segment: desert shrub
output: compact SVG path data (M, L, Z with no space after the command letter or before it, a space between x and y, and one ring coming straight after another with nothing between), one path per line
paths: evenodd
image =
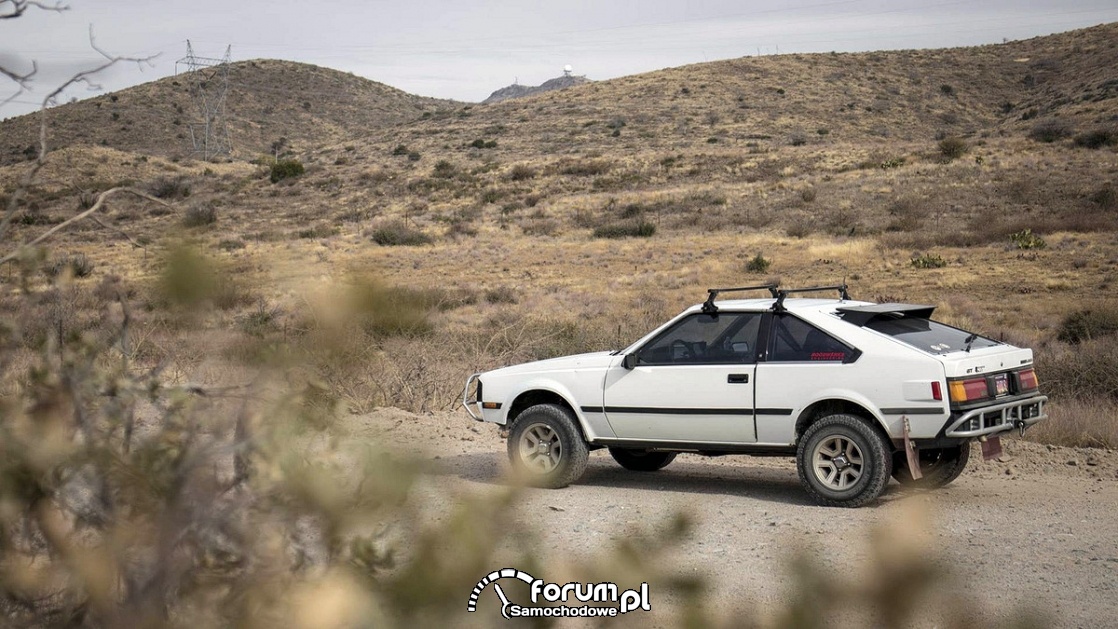
M817 197L817 189L813 187L809 187L801 190L800 195L801 200L806 203L810 203L814 201Z
M930 268L941 268L947 266L947 262L940 255L934 254L922 254L912 257L910 260L910 264L915 268L925 269Z
M800 133L795 133L789 137L789 144L792 146L802 146L806 144L807 140L806 136Z
M446 233L447 236L452 237L465 236L472 237L478 235L478 229L468 219L460 217L450 221L449 227Z
M217 220L217 213L215 208L209 204L195 204L188 208L185 213L182 220L183 227L191 228L202 227L215 224Z
M414 246L430 244L432 240L430 236L399 221L395 221L383 225L373 230L370 238L376 243L383 246Z
M532 179L536 177L537 173L535 169L525 164L517 164L510 170L509 177L513 181L523 181Z
M507 285L503 285L496 288L490 289L485 292L485 300L491 304L516 304L519 300L519 295L515 289Z
M1092 202L1104 209L1112 209L1118 206L1118 196L1112 184L1106 183L1089 197Z
M326 238L335 235L340 232L338 228L327 224L320 223L312 227L299 230L296 234L299 239L307 239Z
M491 204L499 201L506 196L506 192L500 189L491 187L482 191L479 197L479 201L484 204Z
M83 278L91 275L95 267L95 265L89 257L81 253L65 256L56 260L45 268L47 275L54 278L67 272L73 277L78 278Z
M746 272L758 274L766 272L770 267L772 263L771 260L764 258L762 254L758 253L757 255L746 263L745 268Z
M1118 415L1118 406L1113 399L1100 397L1089 392L1083 392L1084 397L1061 397L1047 405L1045 409L1049 416L1048 420L1035 425L1024 435L1027 440L1041 443L1080 448L1118 448L1118 422L1113 421ZM1047 378L1042 386L1048 391Z
M877 166L884 170L899 168L905 164L906 158L902 156L896 157L887 157L880 161Z
M1021 249L1041 249L1046 248L1047 244L1041 236L1032 232L1032 230L1027 228L1021 231L1011 234L1010 239L1016 248Z
M559 233L560 229L560 225L555 219L545 216L532 216L517 222L525 236L553 236Z
M1079 344L1085 341L1113 335L1118 333L1118 309L1106 307L1078 310L1066 316L1061 323L1057 331L1058 340L1071 344Z
M1118 130L1112 129L1099 129L1077 135L1074 139L1075 146L1093 149L1099 149L1105 146L1113 146L1118 145Z
M398 286L388 286L375 282L360 282L351 289L348 306L351 314L366 333L376 338L399 336L411 337L429 335L435 328L428 317L437 308L442 292Z
M1073 131L1069 124L1063 121L1054 119L1049 119L1035 124L1029 133L1030 138L1037 141L1047 143L1052 143L1071 136Z
M608 161L597 159L586 159L588 160L577 161L573 160L561 165L559 169L559 174L579 176L594 176L606 174L611 170L612 164Z
M403 144L399 144L393 149L392 154L394 156L404 156L408 154L409 150L407 146Z
M1100 397L1118 401L1118 338L1111 331L1108 335L1085 339L1073 346L1052 346L1037 356L1037 368L1044 391L1055 399L1070 399L1092 397Z
M942 84L940 87L940 92L945 95L949 96L953 95L955 91L952 85L946 84Z
M800 218L794 220L787 225L784 232L790 237L797 238L804 238L813 233L814 229L812 221L806 218Z
M218 248L225 251L232 251L245 248L246 245L244 241L240 239L224 239L217 244Z
M452 162L442 159L435 163L432 173L433 177L444 179L449 179L455 177L459 171L457 167Z
M969 149L969 145L964 139L957 137L947 137L940 141L937 146L942 157L948 161L956 159L965 154Z
M610 238L641 237L645 238L653 236L656 231L656 225L647 221L637 221L633 222L626 222L612 223L599 226L593 230L593 237L598 238Z
M270 182L276 183L282 180L302 176L305 172L305 167L301 162L295 159L282 159L277 161L270 167Z
M169 199L184 198L190 195L191 189L189 180L183 177L162 177L156 179L148 185L148 192L153 196L163 199Z
M418 162L421 158L421 154L417 151L410 151L407 156L409 161L414 162Z

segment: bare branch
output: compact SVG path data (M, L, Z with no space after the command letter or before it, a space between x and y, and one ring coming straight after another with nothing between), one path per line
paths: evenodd
M27 9L32 7L48 11L61 12L69 10L69 6L65 5L61 2L57 2L52 6L37 0L0 0L0 19L12 19L20 17Z
M101 209L108 198L116 193L125 192L160 204L169 207L173 207L164 201L139 190L129 187L115 187L100 194L94 204L88 209L55 226L32 240L25 243L4 257L0 258L0 266L18 258L22 249L37 245L68 226L89 216Z
M37 74L38 70L37 63L33 61L31 71L25 74L18 74L5 68L0 65L0 74L8 78L17 84L16 91L0 102L0 107L3 107L25 93L29 89L28 85L33 77Z
M90 216L90 219L95 223L101 227L111 231L114 231L128 240L131 245L135 248L144 249L146 252L146 247L135 239L125 231L115 226L107 225L95 216Z
M145 64L149 65L158 55L143 57L112 56L96 44L92 24L89 29L90 46L105 58L105 62L95 68L76 74L52 91L43 99L40 109L39 143L38 152L35 160L10 196L7 207L0 222L0 241L4 238L17 209L27 190L34 182L40 170L44 167L48 150L47 139L47 108L64 90L78 83L84 83L92 87L98 87L91 81L91 77L121 62L136 63L141 69ZM14 2L20 7L20 0L0 0L0 9L7 3ZM37 2L31 6L40 6Z

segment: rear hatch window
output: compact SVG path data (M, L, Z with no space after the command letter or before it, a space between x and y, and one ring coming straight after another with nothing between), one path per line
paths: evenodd
M895 338L904 343L926 352L940 355L958 351L971 350L1002 345L1000 342L926 318L882 315L874 317L863 326Z

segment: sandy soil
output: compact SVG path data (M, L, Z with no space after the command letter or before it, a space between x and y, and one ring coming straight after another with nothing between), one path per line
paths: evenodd
M976 449L967 472L951 486L934 492L913 491L892 482L880 502L870 507L852 510L815 507L801 489L792 459L682 455L665 470L647 475L622 470L604 450L592 453L587 473L577 484L563 490L525 490L516 515L539 532L549 551L562 556L588 558L639 527L650 527L684 511L696 522L692 533L672 559L681 574L705 575L715 587L712 604L730 610L745 601L762 610L789 597L788 559L797 548L809 547L826 570L846 571L864 568L872 556L867 532L879 525L908 521L914 513L927 524L931 547L940 550L935 562L951 571L952 586L980 604L976 627L1006 620L1018 609L1039 610L1053 626L1100 627L1118 624L1118 525L1113 514L1118 503L1118 451L1062 448L1011 439L1004 441L1006 460L984 462ZM507 463L504 446L493 425L475 423L462 413L418 415L387 409L351 419L355 436L372 436L433 461L438 484L470 492L488 492L503 487ZM640 622L658 626L676 619L653 612Z

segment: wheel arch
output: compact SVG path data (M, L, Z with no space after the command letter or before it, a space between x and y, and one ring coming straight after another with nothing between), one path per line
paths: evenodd
M570 402L564 395L552 389L541 387L532 387L516 395L509 405L506 417L505 426L511 429L516 420L523 411L538 404L553 404L567 410L574 419L584 440L589 442L592 434L577 407Z
M868 405L844 398L834 397L829 397L812 403L803 409L797 418L795 425L795 437L797 444L810 426L821 418L835 414L847 414L861 418L884 437L887 443L892 444L892 439L885 424L877 414L868 409Z

